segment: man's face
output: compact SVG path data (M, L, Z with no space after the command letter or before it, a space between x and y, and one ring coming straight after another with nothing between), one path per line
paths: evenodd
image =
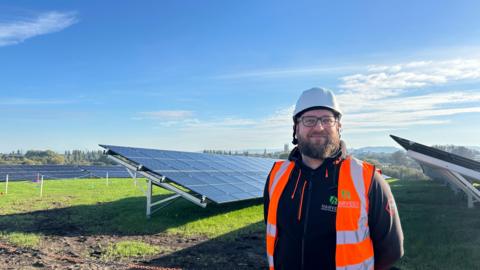
M341 126L341 123L337 121L331 126L322 126L319 120L318 120L316 125L312 127L305 126L299 118L297 121L296 131L299 149L302 154L311 158L318 159L324 159L334 154L340 146L340 137L339 130ZM331 111L327 110L317 109L308 111L302 114L300 118L305 116L326 117L333 117L334 115Z

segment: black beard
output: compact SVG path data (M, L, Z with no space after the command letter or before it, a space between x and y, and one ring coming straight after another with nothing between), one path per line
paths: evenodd
M326 142L320 145L315 145L311 143L306 139L298 135L298 147L300 152L304 155L314 159L325 159L330 157L334 155L339 149L340 141L338 137L335 138L331 136L325 136Z

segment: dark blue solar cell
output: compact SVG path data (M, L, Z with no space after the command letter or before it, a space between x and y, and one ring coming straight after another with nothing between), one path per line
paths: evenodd
M238 200L246 200L252 198L252 194L245 192L240 192L242 193L238 193L232 194L232 197L236 198Z
M215 170L215 169L211 163L212 162L208 162L200 160L195 160L190 162L190 166L195 169L200 170L208 170L210 171Z
M162 173L162 176L164 176L170 179L170 180L177 179L183 179L189 177L189 174L182 172L177 172L171 171L173 172Z
M233 163L225 162L220 164L228 169L228 170L236 172L241 171L244 169L240 164L236 163Z
M188 174L184 174L184 176L180 177L176 176L176 177L169 172L165 173L165 175L167 178L173 181L175 179L182 179L182 185L189 186L191 187L201 185L205 185L205 183L204 182L200 182L199 179L193 176Z
M192 171L192 167L187 163L184 162L180 160L179 160L175 162L171 162L170 165L173 169L180 171Z
M247 193L251 192L255 192L259 189L251 183L245 182L243 184L238 186L239 188Z
M149 169L150 170L159 171L170 170L174 170L174 169L163 161L162 161L155 159L151 159L143 157L141 158L137 158L135 162Z
M196 192L203 195L212 196L212 195L216 196L221 195L225 195L224 191L219 188L214 187L216 186L210 186L204 185L202 186L194 186L193 189Z

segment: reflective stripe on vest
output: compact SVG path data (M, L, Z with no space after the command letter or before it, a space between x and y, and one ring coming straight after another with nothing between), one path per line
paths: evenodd
M373 245L370 236L368 225L368 192L373 174L373 166L351 157L347 157L341 164L338 180L338 199L336 219L336 243L335 261L337 270L369 270L374 268L374 262ZM294 162L284 161L286 162L276 162L270 174L269 183L269 187L270 203L268 207L267 226L266 243L267 241L267 257L269 264L269 269L274 270L274 252L277 235L277 213L279 200L294 167Z
M267 257L269 265L269 270L274 270L274 251L277 234L276 224L277 218L277 209L279 200L284 189L287 183L291 173L294 167L294 162L286 161L279 161L281 162L276 162L270 173L268 192L269 192L270 203L268 207L267 225L266 232L266 241Z
M285 162L280 162L282 163L280 166L273 179L273 182L270 182L269 190L269 194L271 198L277 184L280 179L285 173L289 166L291 162L287 161ZM290 173L291 172L287 173L290 174Z
M374 261L373 244L370 237L368 222L368 192L374 171L374 166L351 157L343 161L340 168L338 184L338 200L336 221L337 241L335 256L337 270L364 269L373 269Z

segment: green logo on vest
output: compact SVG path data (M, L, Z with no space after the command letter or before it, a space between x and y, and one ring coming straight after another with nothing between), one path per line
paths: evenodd
M351 199L350 192L351 191L345 190L341 190L341 198L344 199L350 200Z
M338 200L336 196L330 196L329 201L331 205L336 205L338 204Z

